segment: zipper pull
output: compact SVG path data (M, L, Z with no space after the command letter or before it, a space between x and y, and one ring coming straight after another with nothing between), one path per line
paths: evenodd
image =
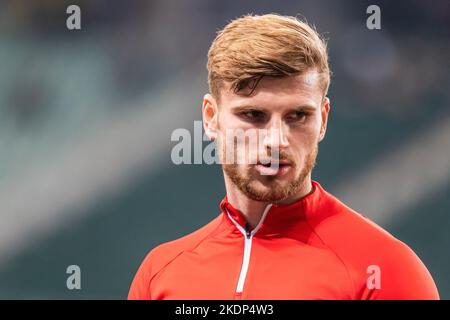
M250 230L248 222L245 224L245 230L247 239L250 239L251 235L251 230Z

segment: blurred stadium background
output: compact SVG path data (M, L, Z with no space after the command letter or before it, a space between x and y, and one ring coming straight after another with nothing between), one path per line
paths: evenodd
M146 253L158 244L187 234L214 218L219 212L218 204L224 194L221 170L217 165L173 165L170 159L171 132L178 127L193 130L193 121L201 119L201 100L206 91L206 52L217 31L231 19L247 13L301 14L329 39L331 67L334 73L330 94L332 106L327 137L321 145L318 163L313 176L327 189L411 246L428 267L438 286L442 299L450 297L450 1L282 1L211 1L207 0L97 1L18 0L0 2L0 298L125 299L133 276ZM81 31L69 31L66 27L66 7L77 3L81 8ZM371 3L381 7L382 29L371 31L366 28L366 8ZM66 267L73 264L81 266L81 290L68 291Z

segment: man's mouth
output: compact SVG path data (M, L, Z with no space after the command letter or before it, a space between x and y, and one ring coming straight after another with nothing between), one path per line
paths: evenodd
M292 163L286 160L272 160L270 161L258 161L256 165L255 164L255 169L262 175L272 176L279 175L283 175L289 172L289 171L292 167Z

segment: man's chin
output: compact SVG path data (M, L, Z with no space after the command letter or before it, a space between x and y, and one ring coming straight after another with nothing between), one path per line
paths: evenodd
M243 190L246 196L253 200L257 201L266 202L277 202L282 201L289 197L293 191L290 186L282 186L278 183L273 182L268 185L264 185L259 182L254 181L246 186L247 187Z
M255 201L266 202L279 202L284 200L297 193L304 180L305 176L300 175L300 177L293 178L294 172L289 172L288 174L282 175L268 176L262 175L252 170L247 171L247 175L239 174L236 166L224 166L225 173L230 179L233 184L247 197Z
M255 201L270 203L274 203L282 201L286 199L286 197L278 195L272 194L274 193L270 193L268 194L247 194L247 196L251 199Z

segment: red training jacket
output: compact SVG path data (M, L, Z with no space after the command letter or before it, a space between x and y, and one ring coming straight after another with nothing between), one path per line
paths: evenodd
M410 248L374 223L345 205L322 188L319 183L312 181L312 191L306 196L291 205L268 205L260 222L252 231L248 229L244 216L229 204L226 197L221 203L221 214L202 228L182 238L157 246L146 257L135 276L127 299L424 299L439 299L437 288L427 268Z

